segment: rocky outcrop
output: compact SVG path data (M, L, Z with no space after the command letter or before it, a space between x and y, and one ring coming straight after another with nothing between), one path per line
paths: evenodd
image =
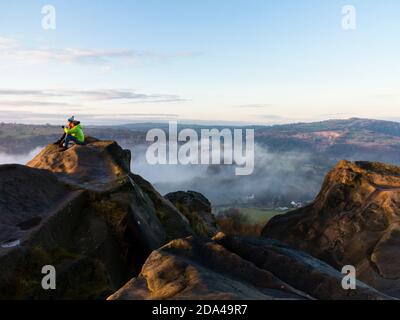
M148 182L130 172L130 152L121 148L116 142L90 139L86 145L73 147L65 151L55 145L50 145L25 166L12 165L0 166L0 298L74 298L85 299L104 298L117 289L133 276L137 275L148 255L171 239L178 237L186 237L194 234L187 219L168 201L155 191ZM42 276L41 267L48 264L55 265L57 272L57 291L43 291L40 284Z
M192 227L196 232L199 235L210 237L214 236L218 231L218 229L215 217L212 212L211 204L208 199L198 192L190 191L185 192L181 191L170 193L164 196L189 220Z
M75 186L96 191L110 190L117 187L127 179L130 169L131 154L129 150L124 150L114 141L100 141L89 137L90 142L83 146L75 146L65 151L61 150L58 145L50 144L45 148L33 159L27 163L27 166L35 168L48 170L56 174L59 179Z
M266 226L262 233L265 237L277 239L297 249L308 253L327 262L339 270L346 265L356 266L358 278L379 290L393 296L400 297L400 168L380 163L341 161L327 176L320 192L315 201L310 205L287 214L274 217Z
M130 281L107 299L112 300L123 300L196 299L310 299L391 299L359 281L357 290L344 290L341 285L343 275L328 265L308 255L292 249L278 242L265 239L230 237L220 233L209 241L190 238L175 240L153 252L147 260L139 276Z

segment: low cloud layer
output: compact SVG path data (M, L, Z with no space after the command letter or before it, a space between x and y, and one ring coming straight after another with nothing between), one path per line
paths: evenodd
M42 149L42 147L38 147L32 150L31 150L25 154L16 155L0 152L0 165L5 164L19 164L24 165L36 156Z
M272 152L256 144L255 159L255 172L249 176L235 176L235 165L215 165L211 166L205 165L149 165L146 160L145 155L147 149L146 145L130 145L129 141L120 141L122 146L131 149L133 157L132 162L132 171L150 181L163 194L179 190L194 190L202 193L211 200L214 205L245 204L248 197L254 197L253 204L258 205L277 207L295 201L305 202L313 199L321 186L324 174L323 170L314 170L312 154L299 152ZM24 164L34 157L42 148L36 148L24 155L13 155L0 153L0 164L13 163Z
M325 172L314 168L312 154L304 152L271 152L260 145L256 145L255 156L255 169L253 174L249 176L236 176L234 171L235 165L219 165L215 166L199 165L160 165L152 166L147 163L144 155L146 148L142 146L134 147L132 151L134 158L132 162L133 171L141 175L152 182L162 194L178 190L194 190L202 193L208 197L214 205L222 205L236 203L246 203L248 197L254 196L254 202L261 205L270 206L277 206L289 203L293 201L307 202L313 199L321 186Z

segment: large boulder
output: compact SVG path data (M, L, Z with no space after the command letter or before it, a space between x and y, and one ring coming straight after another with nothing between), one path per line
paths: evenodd
M151 184L140 176L139 175L131 174L130 176L135 183L151 201L156 211L158 219L159 219L166 233L166 238L168 242L174 239L180 238L185 235L194 234L201 235L195 224L190 220L169 201L162 196Z
M128 232L135 224L121 221L119 232L114 232L104 216L94 209L85 190L75 190L59 181L55 175L47 171L20 166L0 166L0 190L6 190L2 195L0 205L0 226L1 234L0 257L0 299L55 298L83 298L92 299L101 298L111 292L140 266L139 260L145 260L151 247L144 245L133 245L123 240L121 232L126 231L138 241L145 242L145 237L136 232ZM42 268L46 265L54 265L57 271L57 291L44 291L41 286ZM135 251L129 254L129 247ZM85 282L85 290L80 290Z
M343 275L328 265L306 254L297 251L275 241L263 239L232 237L219 233L211 240L200 240L192 237L173 241L151 254L144 265L142 271L139 276L131 280L119 290L107 299L112 300L160 300L171 299L175 300L212 299L225 300L238 299L253 299L260 300L285 299L391 299L359 281L357 290L344 290L341 285Z
M65 151L56 145L49 145L26 166L8 165L0 167L0 298L76 298L83 299L104 298L117 289L129 279L139 273L144 262L150 253L175 237L186 237L194 234L187 220L173 205L154 190L148 182L130 172L130 152L121 148L115 141L100 141L93 139L83 146L76 145ZM55 265L57 272L57 290L44 291L41 287L41 268L45 265ZM162 222L173 220L176 228L165 228ZM146 185L146 190L140 187Z
M149 223L153 225L148 230L162 230L166 241L179 237L189 236L193 234L188 220L173 206L158 193L148 181L130 171L131 157L130 151L122 149L115 141L100 141L91 137L84 146L77 145L63 152L57 145L50 145L46 148L27 164L28 166L48 170L55 173L60 180L73 186L91 191L92 194L100 194L103 199L105 194L117 193L120 201L125 205L129 205L134 211L143 213L148 217L156 217L156 220L148 218L140 222L143 228ZM97 204L101 209L110 206L105 199ZM121 195L122 190L127 190L124 200ZM170 227L172 220L174 228ZM160 246L159 242L154 247Z
M199 235L210 237L214 236L218 231L218 228L215 217L212 212L212 208L210 202L206 197L199 193L194 191L180 191L176 192L170 193L164 196L189 220L192 227L196 232Z
M62 206L65 199L73 200L80 197L81 192L74 191L66 185L59 182L57 178L51 173L44 170L39 170L19 165L2 165L0 168L0 204L1 211L0 220L0 243L2 248L12 247L13 242L23 241L35 227L50 217ZM6 250L2 250L0 254L4 254Z
M287 214L274 217L266 226L262 232L263 236L279 240L295 248L306 252L327 262L331 265L340 270L346 265L352 265L356 267L358 278L381 291L400 298L400 168L382 163L341 161L327 176L320 192L315 201L310 205Z

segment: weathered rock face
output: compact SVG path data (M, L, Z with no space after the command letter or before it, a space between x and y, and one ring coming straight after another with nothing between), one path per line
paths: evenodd
M147 260L139 276L130 281L107 299L114 300L159 299L315 299L391 299L359 281L357 290L344 290L341 286L342 274L328 265L308 255L292 249L278 242L265 239L248 239L237 237L230 237L220 233L209 241L190 238L175 240L153 252Z
M58 145L51 144L44 149L32 160L28 162L27 166L40 169L45 169L55 173L60 179L76 186L98 191L118 186L119 182L125 178L130 171L130 167L131 155L129 150L124 150L114 141L100 141L92 138L88 141L94 141L84 146L75 146L65 151L61 151Z
M202 235L207 237L211 237L215 235L218 231L218 229L215 217L212 212L211 204L208 199L201 194L193 191L188 191L186 192L181 191L170 193L164 196L189 220L192 227L198 235Z
M172 238L189 236L194 234L186 218L144 180L130 172L130 153L111 141L99 141L92 139L86 146L75 146L65 151L54 145L50 145L26 166L8 165L0 167L0 298L74 298L83 299L104 298L117 289L133 276L139 273L142 266L149 254ZM57 271L57 291L45 291L41 289L41 267L49 264L55 266ZM173 220L176 228L167 228L162 224Z
M400 168L379 163L341 161L327 176L320 192L314 203L304 208L299 209L287 214L275 217L267 224L262 233L265 237L277 239L293 247L306 252L327 262L339 270L346 265L355 265L358 278L379 290L393 296L400 297Z
M138 260L144 260L151 248L144 246L131 245L127 243L118 243L116 235L112 232L104 218L91 205L86 190L75 190L59 181L55 175L47 171L20 166L2 166L0 176L1 190L9 190L1 194L0 211L1 238L0 255L0 299L48 298L100 298L110 292L135 269L139 267ZM57 276L58 289L54 291L45 291L41 289L41 268L46 265L54 265L58 271ZM130 247L136 250L134 254L127 254ZM130 228L128 222L120 228ZM85 282L86 291L80 290ZM143 240L136 236L135 241ZM75 279L73 283L68 280ZM11 181L4 179L9 177Z
M133 180L140 188L145 195L149 198L153 205L159 219L165 231L167 241L183 237L190 234L196 234L196 229L188 219L174 206L167 200L158 193L150 183L141 177L134 174L130 174L130 176Z
M54 175L46 171L33 169L24 166L16 165L4 165L0 167L0 204L1 208L0 233L0 242L4 248L7 244L22 238L25 234L50 216L62 202L66 198L75 198L79 192L74 192L65 185L61 184Z

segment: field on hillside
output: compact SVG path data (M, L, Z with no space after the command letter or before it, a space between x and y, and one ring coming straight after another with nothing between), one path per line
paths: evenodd
M268 222L271 218L277 215L286 213L291 210L287 210L285 211L269 209L253 207L239 206L234 206L234 208L240 211L244 215L248 218L249 223L254 224L264 224ZM218 215L222 213L227 210L232 209L232 207L228 206L218 206L213 208L215 214Z

